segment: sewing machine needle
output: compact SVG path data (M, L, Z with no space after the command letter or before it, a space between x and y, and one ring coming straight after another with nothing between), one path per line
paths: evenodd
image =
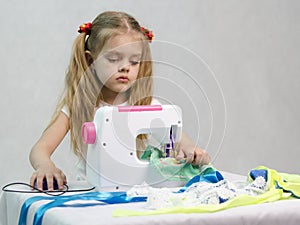
M172 130L172 126L171 125L170 134L170 138L171 142L172 150L174 150L174 139Z

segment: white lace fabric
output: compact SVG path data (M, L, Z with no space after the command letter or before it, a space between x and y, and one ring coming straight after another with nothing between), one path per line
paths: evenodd
M256 196L266 192L268 189L268 185L265 179L261 176L256 178L256 179L249 183L245 182L243 183L239 182L236 186L235 182L230 182L227 180L222 180L216 183L201 182L197 182L188 187L185 191L180 193L176 192L179 189L169 188L155 188L151 187L145 183L141 185L137 185L131 188L127 193L128 196L147 196L147 208L152 209L166 208L173 207L188 207L197 206L205 204L211 204L216 205L226 201L234 198L240 195L245 195Z

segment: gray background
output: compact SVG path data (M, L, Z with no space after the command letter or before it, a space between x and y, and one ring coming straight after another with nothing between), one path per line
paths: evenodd
M0 185L15 181L28 181L32 171L28 158L30 149L48 124L64 85L64 76L69 60L72 44L80 24L92 20L98 13L108 10L126 11L131 14L144 26L155 30L155 41L151 46L154 58L159 62L154 63L156 78L155 96L179 105L183 108L184 124L185 130L196 140L198 144L210 152L218 169L244 174L252 168L261 165L287 172L299 173L300 115L299 99L300 77L300 2L296 0L266 0L188 1L160 0L144 1L122 0L102 1L98 0L80 1L40 1L36 0L20 1L13 0L5 1L1 0L1 35L0 48L1 66L0 81L1 109L0 144L1 148ZM53 159L67 174L70 181L75 178L74 167L76 160L71 151L68 138L66 138L55 153Z

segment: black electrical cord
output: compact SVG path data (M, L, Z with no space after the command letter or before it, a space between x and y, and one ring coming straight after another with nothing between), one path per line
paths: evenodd
M69 188L67 184L64 184L65 189L61 190L55 190L51 191L47 190L41 190L29 184L22 182L12 182L14 183L10 183L2 187L2 191L6 192L25 193L43 193L47 195L54 196L59 196L64 194L68 192L78 192L91 191L95 189L95 187L88 188L86 189L75 189L69 190ZM12 186L16 186L14 185L21 185L26 186L31 188L32 190L29 191L23 190L8 189L8 187Z

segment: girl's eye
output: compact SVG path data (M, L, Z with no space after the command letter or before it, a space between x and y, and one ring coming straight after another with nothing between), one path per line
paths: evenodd
M109 62L114 63L119 61L119 59L115 58L107 58Z
M141 62L138 61L130 61L131 65L137 65Z

